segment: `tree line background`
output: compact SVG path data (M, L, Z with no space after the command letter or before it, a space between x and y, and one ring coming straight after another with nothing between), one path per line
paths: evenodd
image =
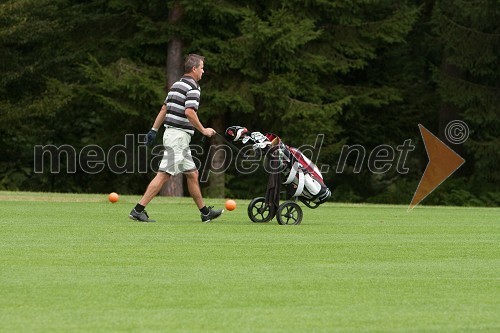
M330 166L324 181L335 192L331 200L351 202L409 203L427 163L427 159L417 124L422 124L466 159L466 163L423 202L428 204L495 205L500 204L499 175L500 24L500 2L496 0L358 1L197 0L177 1L153 0L11 0L0 3L0 189L13 190L141 194L153 175L136 172L117 174L106 169L96 174L65 172L64 165L59 174L34 173L34 145L70 145L78 151L88 145L98 145L106 151L112 146L124 143L125 134L141 135L148 131L166 95L169 85L182 74L181 64L186 53L197 53L206 56L199 116L204 124L222 133L228 125L242 125L252 130L277 133L289 146L314 145L317 134L325 134L317 164ZM397 147L409 138L417 148L407 156L408 174L398 174L394 168L383 174L372 174L366 167L366 158L360 173L354 172L355 159L349 158L343 173L335 173L342 146L360 144L369 151L382 143ZM262 171L240 176L232 166L223 174L211 174L202 191L209 196L246 198L263 194L267 182ZM444 127L454 118L466 122L470 129L469 140L456 146L445 138ZM183 179L179 177L161 192L172 195L183 195ZM191 142L206 147L223 143L219 137L204 141L198 132ZM221 167L221 156L201 156L202 161L208 158L216 169Z

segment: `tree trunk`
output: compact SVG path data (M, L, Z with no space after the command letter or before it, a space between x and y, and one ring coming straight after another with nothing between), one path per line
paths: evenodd
M211 172L208 181L208 187L206 191L208 197L223 198L225 195L225 167L229 161L230 156L227 155L230 151L224 141L219 135L215 135L210 140L212 146L210 151L209 162ZM211 126L219 133L223 134L225 130L224 115L220 115L212 119Z
M183 45L181 39L174 35L168 44L167 55L167 61L166 65L167 69L167 85L164 91L168 92L170 88L183 74ZM159 194L163 196L184 196L183 181L183 174L178 174L170 179L161 189ZM169 10L168 21L171 25L175 25L179 23L183 13L182 6L177 3Z

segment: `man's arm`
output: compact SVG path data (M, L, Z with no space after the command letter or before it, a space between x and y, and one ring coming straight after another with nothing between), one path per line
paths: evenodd
M210 137L211 137L216 134L216 131L212 128L205 128L201 123L199 119L195 110L191 108L186 108L185 111L186 116L193 126L205 136Z
M163 123L167 112L167 108L165 104L163 104L154 122L152 129L156 131L158 131L158 130Z
M164 121L167 112L167 108L165 104L163 104L154 122L153 126L149 131L147 134L146 139L146 145L150 146L150 145L154 144L154 142L156 138L157 133L161 125Z

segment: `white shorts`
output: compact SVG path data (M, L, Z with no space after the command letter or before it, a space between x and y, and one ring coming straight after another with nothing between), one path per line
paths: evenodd
M173 176L177 174L196 170L196 166L193 160L189 144L192 136L185 131L174 128L168 127L165 130L163 137L163 143L165 150L158 170L165 172Z

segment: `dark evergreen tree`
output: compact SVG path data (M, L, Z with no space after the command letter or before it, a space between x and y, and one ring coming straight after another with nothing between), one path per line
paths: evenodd
M152 175L137 172L115 173L108 169L92 175L84 172L52 174L33 173L33 147L40 144L71 145L79 152L88 145L100 145L106 152L115 145L123 145L126 134L137 136L147 131L161 104L169 84L166 77L174 71L167 66L169 42L182 41L182 54L198 53L207 57L203 85L201 121L222 133L228 125L238 124L264 132L275 132L288 144L295 146L314 145L318 134L325 135L317 163L331 166L325 180L337 193L334 198L344 201L407 202L408 189L414 189L425 164L425 152L421 143L409 163L411 174L402 176L392 172L374 175L366 169L366 157L361 174L352 173L353 161L348 161L348 172L334 173L342 145L362 144L368 153L379 144L400 145L405 139L419 140L418 123L429 123L430 131L438 132L440 120L443 126L449 115L466 121L472 132L462 151L467 160L462 179L443 185L443 191L455 191L453 196L435 194L435 203L453 203L450 198L468 197L468 203L497 203L494 186L498 180L498 92L498 4L494 1L330 1L326 0L294 1L133 0L125 1L95 0L16 0L0 4L0 102L0 189L103 192L111 188L122 193L141 193ZM210 196L251 196L261 194L266 185L260 168L255 174L239 176L236 170L211 175L204 189ZM212 171L226 169L225 161L217 154L206 156L210 144L223 144L220 136L204 142L199 134L193 138L193 144L206 148L199 158L203 161L208 157ZM129 163L157 163L159 159L149 154ZM174 25L168 22L174 8L182 8L182 15Z
M500 119L499 115L500 95L500 65L499 61L500 53L500 2L492 0L471 1L449 0L436 1L433 15L434 41L442 62L434 67L434 78L438 86L438 92L442 102L440 121L440 137L452 147L459 150L467 161L461 176L469 178L466 183L459 181L458 191L465 191L464 197L475 196L485 203L500 203L500 196L497 185L500 179L498 168L500 153ZM455 119L464 120L470 131L468 140L461 146L447 140L444 129L448 122ZM472 194L465 195L470 190Z
M387 131L380 131L373 122L364 122L367 112L377 119L387 105L401 101L403 93L396 82L389 84L376 75L378 65L389 47L402 43L416 20L419 9L404 2L381 1L374 3L323 1L259 1L237 2L241 10L234 4L225 6L222 11L213 7L212 3L198 1L186 6L186 10L191 12L196 26L200 29L194 44L210 57L210 77L204 106L212 110L214 116L223 113L227 124L240 124L254 130L276 132L290 145L314 144L319 133L325 137L318 162L334 166L342 144L347 142L364 143L366 137L375 136L379 132L381 139ZM238 177L232 178L229 186L235 194L248 195L256 182L263 175L255 174L248 183ZM335 187L334 174L330 170L328 181ZM225 37L219 39L209 38L215 34ZM205 16L196 15L196 11L204 11ZM223 28L237 26L237 31ZM363 142L355 142L359 136L364 138ZM227 25L221 26L219 21L224 21Z
M145 175L117 174L106 168L103 172L92 174L82 172L68 173L66 160L62 161L62 171L57 174L48 173L34 174L34 145L71 145L75 150L76 158L83 147L90 144L99 145L106 153L113 145L124 144L125 133L143 133L160 104L157 102L163 98L164 72L164 53L161 58L162 66L154 67L143 65L152 60L156 51L154 45L167 38L158 33L156 42L148 46L140 34L147 34L147 17L155 17L162 23L156 1L147 2L141 1L124 3L104 1L81 2L68 0L48 1L7 1L0 6L2 72L0 86L2 141L1 167L2 187L10 189L20 188L34 190L103 192L113 188L124 193L129 191L138 192L144 185L131 179L143 179Z

